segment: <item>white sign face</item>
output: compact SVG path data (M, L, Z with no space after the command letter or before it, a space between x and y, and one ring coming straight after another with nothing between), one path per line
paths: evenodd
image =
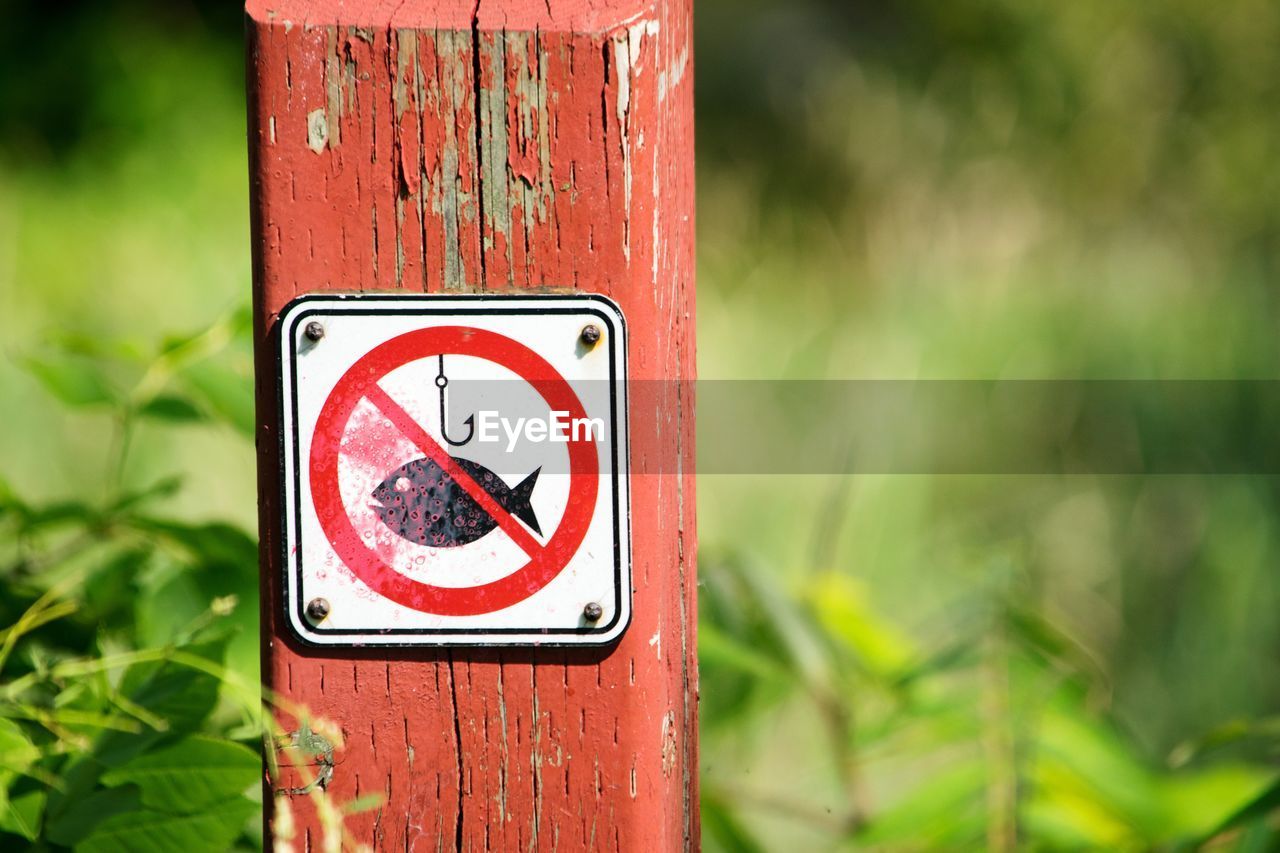
M285 598L288 622L303 641L321 645L600 645L619 638L629 622L631 604L625 325L618 306L602 296L369 295L306 296L288 305L279 320Z

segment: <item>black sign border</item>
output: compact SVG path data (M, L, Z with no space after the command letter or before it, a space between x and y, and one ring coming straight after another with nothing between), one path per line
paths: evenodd
M308 293L289 302L277 315L288 320L287 328L277 319L277 410L282 424L286 413L283 374L285 351L287 345L290 371L289 407L293 470L292 482L286 477L283 463L288 453L285 431L280 429L280 496L283 522L288 503L290 485L295 493L293 527L297 538L296 560L290 560L288 538L282 529L280 550L285 618L295 637L306 645L318 648L362 647L423 648L432 644L379 640L368 643L319 642L299 631L297 625L308 624L302 599L302 518L300 450L298 415L297 330L300 323L315 316L491 316L588 315L598 317L608 327L610 404L615 426L610 435L610 457L616 467L618 458L618 423L627 426L622 459L630 463L630 433L626 400L620 408L617 391L618 346L627 347L625 318L618 304L600 294L570 293L542 294L450 294L340 293ZM612 476L615 603L613 619L604 625L560 629L538 628L444 628L326 629L314 624L308 629L316 635L385 637L410 636L518 636L523 639L508 641L441 642L438 646L502 647L519 646L580 647L603 646L618 642L629 627L633 613L628 601L625 622L613 637L593 643L556 639L566 636L607 635L619 626L623 611L622 547L626 546L630 563L630 505L625 513L626 539L622 539L621 473L615 469ZM557 305L499 308L492 303L541 301L562 303L566 300L602 303L614 311L623 331L620 344L614 317L598 308ZM422 301L422 306L396 308L354 309L360 303ZM430 307L433 301L487 303L487 308ZM329 307L298 310L309 302L330 303L348 300L354 308ZM291 591L289 582L292 571L294 583Z

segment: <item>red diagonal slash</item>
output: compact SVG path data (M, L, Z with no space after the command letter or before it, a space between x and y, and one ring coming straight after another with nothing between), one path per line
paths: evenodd
M415 419L375 382L370 384L365 391L365 396L405 437L411 441L466 491L469 496L488 513L509 537L531 558L542 552L542 545L447 453Z

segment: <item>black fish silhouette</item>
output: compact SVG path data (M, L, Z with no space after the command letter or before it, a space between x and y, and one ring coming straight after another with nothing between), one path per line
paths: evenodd
M468 544L486 535L497 526L497 522L435 461L425 457L408 462L393 472L372 492L373 508L382 522L401 537L418 544L436 547L453 547ZM513 489L490 470L476 462L454 457L455 463L470 476L504 509L525 523L536 533L542 534L530 502L531 493L540 472L539 467Z

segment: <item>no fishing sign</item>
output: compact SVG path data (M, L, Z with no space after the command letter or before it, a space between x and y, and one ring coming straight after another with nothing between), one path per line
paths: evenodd
M322 645L456 645L605 644L621 636L631 616L625 324L617 306L602 296L395 296L391 295L305 296L286 307L279 320L284 586L288 622L301 640Z

